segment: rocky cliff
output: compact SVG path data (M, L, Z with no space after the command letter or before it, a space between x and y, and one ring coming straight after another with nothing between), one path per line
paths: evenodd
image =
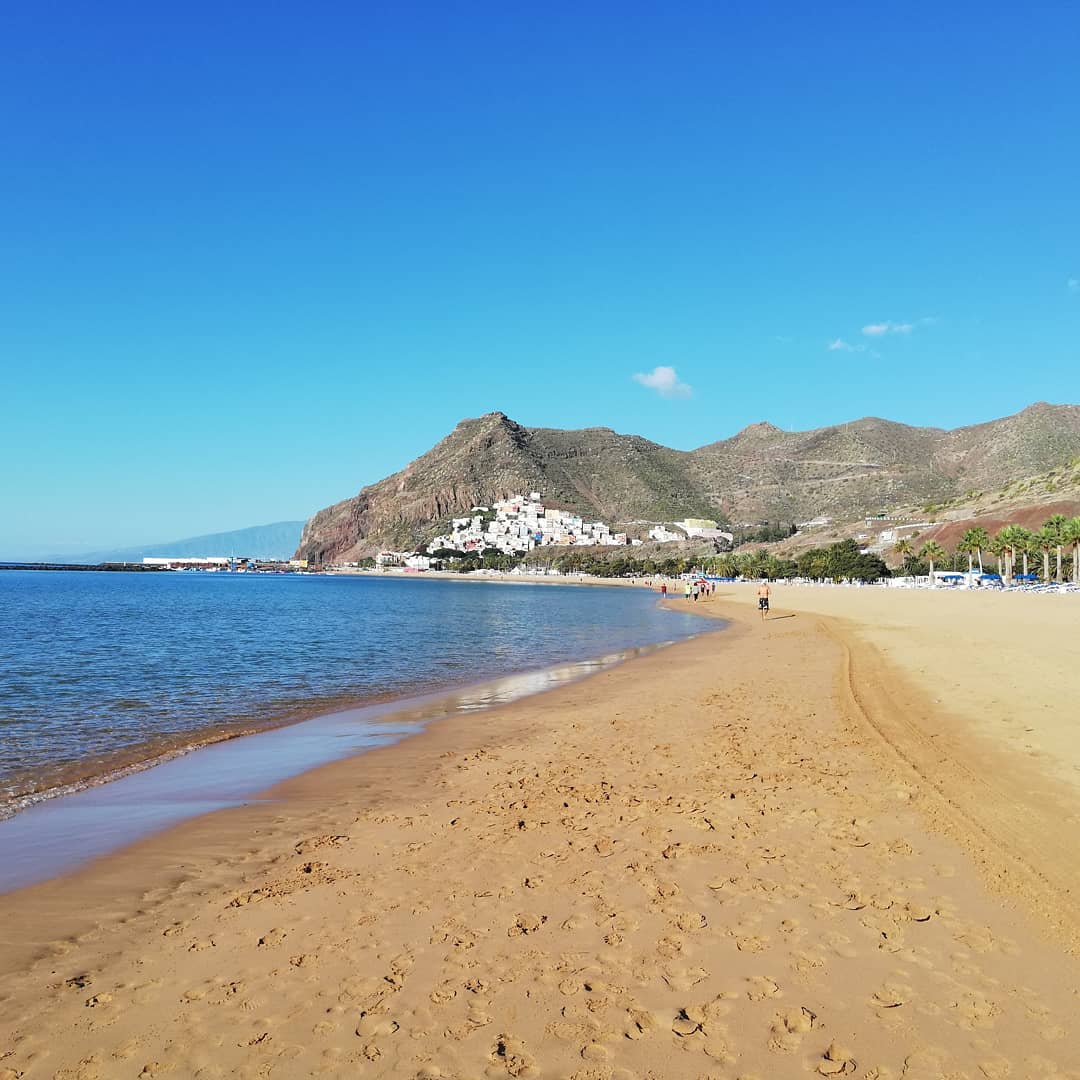
M675 520L687 516L726 517L733 521L804 520L821 514L850 517L918 502L942 500L970 490L997 486L1065 463L1080 454L1080 406L1036 404L1013 416L951 431L912 427L874 417L805 432L786 432L766 423L753 424L732 437L688 452L673 450L641 438L598 427L576 431L523 427L499 412L461 422L450 435L403 470L314 515L304 527L297 556L320 562L349 560L385 549L406 550L431 537L448 519L502 497L538 490L551 505L572 509L588 519L618 522Z

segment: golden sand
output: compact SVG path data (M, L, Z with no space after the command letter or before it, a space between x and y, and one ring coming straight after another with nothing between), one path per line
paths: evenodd
M889 1078L1080 1077L1078 934L1080 744L1071 733L1078 681L1068 652L1080 612L1072 597L987 596L777 587L767 623L752 610L752 590L729 588L706 606L733 619L731 628L647 656L560 690L431 728L406 742L314 771L274 791L279 801L199 818L60 880L0 898L0 1077L382 1077L767 1078L811 1075Z

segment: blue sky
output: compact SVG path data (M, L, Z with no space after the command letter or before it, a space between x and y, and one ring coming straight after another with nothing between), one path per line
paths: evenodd
M0 558L138 543L305 516L406 464L465 418L496 409L534 427L608 426L686 449L724 437L759 419L798 429L872 415L947 428L1013 412L1035 400L1074 401L1080 336L1080 139L1080 12L1075 5L657 4L119 4L11 4L0 18L0 454Z

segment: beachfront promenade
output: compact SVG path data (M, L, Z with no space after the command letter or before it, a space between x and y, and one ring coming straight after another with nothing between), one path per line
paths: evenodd
M1078 616L1074 601L1012 594L775 585L769 620L758 619L751 585L725 585L699 608L731 619L730 627L622 665L574 685L427 729L422 735L284 783L269 802L199 818L60 881L0 899L5 954L0 959L0 1076L273 1076L670 1078L838 1075L895 1078L1080 1076L1080 1052L1069 1035L1077 1015L1080 864L1067 840L1080 816L1080 746L1071 733L1077 684L1067 654Z

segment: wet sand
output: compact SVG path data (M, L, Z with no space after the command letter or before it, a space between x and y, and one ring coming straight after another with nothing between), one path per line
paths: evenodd
M308 773L273 790L276 801L203 816L61 879L0 898L0 1077L298 1076L643 1078L648 1077L1080 1077L1080 1052L1070 1034L1080 1013L1077 911L1069 902L1080 861L1072 838L1080 800L1067 724L1077 684L1067 653L1077 614L1070 597L990 597L777 588L768 622L752 611L751 589L728 588L706 606L734 620L730 630L680 644L555 691L431 728L403 742Z

